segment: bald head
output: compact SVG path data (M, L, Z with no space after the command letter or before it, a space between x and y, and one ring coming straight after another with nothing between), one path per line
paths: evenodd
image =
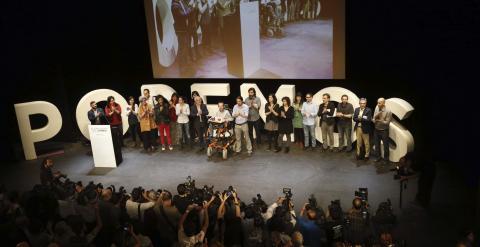
M382 97L378 99L377 102L378 107L381 109L385 106L385 98Z

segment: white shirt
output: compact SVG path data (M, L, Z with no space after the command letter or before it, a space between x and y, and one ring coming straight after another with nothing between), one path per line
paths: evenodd
M238 106L236 103L233 109L232 115L235 116L235 123L238 124L244 124L248 119L249 108L246 104L242 104L242 106ZM240 113L247 117L245 117L238 115L236 115Z
M142 218L143 218L143 214L146 210L155 206L155 202L138 203L131 200L127 200L125 205L127 213L131 219L139 219L138 214L138 206L140 203L140 213Z
M318 107L313 101L309 103L308 102L304 102L302 106L301 112L303 116L303 124L306 125L310 125L310 126L315 124L315 119L317 115L318 111Z
M212 117L216 118L215 119L219 118L223 120L224 121L232 121L233 119L229 111L225 110L224 109L221 113L221 111L217 111Z
M359 112L358 116L359 118L363 118L363 114L364 110L365 109L359 108ZM359 121L357 126L360 127L362 126L362 123Z
M182 124L190 122L189 121L190 110L189 105L184 103L182 106L178 103L177 103L175 107L176 111L176 115L178 116L177 121L178 123L182 123Z
M129 116L132 112L135 115L139 114L138 113L138 106L139 105L135 104L134 103L135 111L132 111L131 107L129 106L131 105L127 105L126 108L126 115Z

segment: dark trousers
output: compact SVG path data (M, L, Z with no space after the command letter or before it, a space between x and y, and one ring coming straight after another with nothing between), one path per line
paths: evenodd
M152 141L153 140L152 137L151 131L143 131L145 132L141 132L141 138L143 142L143 146L145 150L146 150L152 147L153 146Z
M155 129L151 129L150 134L150 138L151 146L155 146L155 147L159 145L157 141L159 139L158 130L156 127Z
M278 131L267 131L267 139L269 147L270 149L272 146L272 140L273 142L273 146L274 148L278 148Z
M123 146L123 128L122 124L119 125L111 126L111 133L113 137L114 135L114 142L116 138L117 141L118 139L118 145Z
M303 128L294 128L294 136L295 142L305 143L304 142L304 132Z
M136 143L137 135L141 141L142 139L142 137L141 136L139 124L137 123L138 124L133 124L129 125L129 129L128 131L130 134L133 141L134 143L135 141Z
M200 147L204 148L206 145L204 136L206 131L205 126L204 126L201 124L194 124L195 129L198 134Z
M249 135L251 142L253 143L254 138L253 137L253 129L255 129L256 137L256 142L257 144L261 144L261 140L260 123L260 119L256 120L258 121L248 121Z
M383 158L388 161L389 159L389 129L383 130L379 130L375 129L374 132L374 139L375 151L377 155L377 157L381 158L381 141L383 142L384 156Z
M352 147L351 135L352 131L352 124L350 123L342 124L338 123L337 126L339 134L339 148L343 148L345 146L348 148L346 149L351 149ZM344 144L345 142L346 139L346 145Z

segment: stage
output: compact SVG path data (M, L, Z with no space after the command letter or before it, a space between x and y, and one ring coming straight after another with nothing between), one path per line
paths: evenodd
M248 203L257 193L261 194L267 202L273 202L278 196L282 196L282 188L287 187L292 188L293 198L298 211L306 201L310 194L314 193L320 205L325 208L332 200L340 199L345 210L350 207L355 191L360 187L367 187L369 191L369 202L376 209L377 205L388 198L392 200L394 208L398 209L399 199L399 182L393 179L394 173L377 174L374 162L355 161L353 152L345 153L321 152L318 148L314 151L303 151L297 146L293 146L289 154L266 151L264 144L248 158L246 152L223 161L220 155L208 159L206 152L197 152L198 148L181 150L176 148L172 151L157 151L152 154L141 153L141 148L123 147L123 161L116 169L94 169L92 156L87 155L89 147L74 143L65 146L65 154L54 156L54 170L59 170L74 181L80 180L85 184L92 181L106 185L114 184L117 188L122 184L129 192L135 186L141 186L148 189L167 189L176 193L176 186L184 181L189 174L195 180L198 188L204 185L214 185L216 190L222 191L232 184L237 190L242 200ZM39 183L39 164L41 159L21 162L13 169L4 168L1 179L9 187L14 186L23 190L31 189L34 184ZM408 188L404 193L404 204L413 200L416 192L416 181L411 181Z

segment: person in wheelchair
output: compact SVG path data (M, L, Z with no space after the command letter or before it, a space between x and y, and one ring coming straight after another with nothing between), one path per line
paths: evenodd
M282 12L281 8L280 1L276 0L271 0L266 2L262 2L261 11L261 24L263 33L270 37L279 37L283 36L283 29L281 28L282 24Z
M231 122L233 119L229 110L225 105L224 102L218 102L218 111L213 115L209 118L208 141L208 148L207 152L208 156L212 155L213 151L218 150L222 150L224 153L224 159L226 159L227 154L229 146L234 142L233 133Z

